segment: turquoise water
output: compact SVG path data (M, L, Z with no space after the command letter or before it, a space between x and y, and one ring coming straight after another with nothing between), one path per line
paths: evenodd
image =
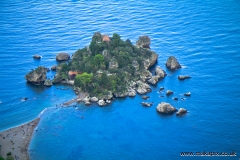
M204 0L189 1L181 2L172 0L168 1L101 1L36 1L22 2L18 0L13 0L0 3L0 77L0 101L0 131L26 122L37 117L41 111L47 108L40 116L42 118L29 148L30 157L34 160L87 159L214 159L238 159L240 154L240 114L239 110L240 84L240 54L240 2L235 0L228 1ZM54 107L76 96L72 90L58 90L56 86L49 88L31 86L24 80L24 75L32 69L40 65L48 67L56 64L55 55L63 51L72 54L76 50L89 44L92 34L97 31L110 35L115 32L121 35L123 39L129 38L134 44L139 36L146 34L151 38L151 49L159 54L158 64L170 75L160 82L149 95L149 102L155 102L151 108L143 108L139 103L143 101L139 95L134 98L118 99L112 105L104 107L93 106L87 107L79 105L77 110L73 107L61 109ZM189 110L188 114L182 117L158 115L155 108L162 101L168 102L177 108L183 107ZM237 151L237 157L181 157L179 153L184 151L189 152L200 152L207 151L226 152ZM184 101L175 101L170 97L159 97L165 93L158 93L160 85L174 91L174 97L183 97L183 93L190 91L192 95ZM165 68L165 63L169 55L175 55L183 68L175 72L171 72ZM181 74L193 76L192 78L184 81L178 81L177 76ZM44 57L39 61L33 60L32 55L39 54ZM28 101L22 102L21 97L29 97ZM48 77L52 77L55 73L49 72Z

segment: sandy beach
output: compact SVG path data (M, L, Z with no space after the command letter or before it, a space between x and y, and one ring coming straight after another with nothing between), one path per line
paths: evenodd
M34 120L25 124L0 132L0 156L3 156L1 157L5 158L7 157L7 153L11 152L12 158L13 156L15 160L29 160L28 150L29 144L31 140L35 127L37 126L40 119L41 118L38 118Z

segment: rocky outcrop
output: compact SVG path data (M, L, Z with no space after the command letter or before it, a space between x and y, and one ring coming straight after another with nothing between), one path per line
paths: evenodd
M151 91L151 87L147 84L140 81L137 81L137 93L140 94L145 94Z
M59 61L64 61L69 60L70 56L68 53L58 53L56 57L56 60Z
M150 49L150 38L147 36L140 36L137 42L136 43L136 47L141 48L139 47L146 48Z
M156 108L156 109L159 113L166 114L171 114L177 111L177 109L168 103L164 102L163 102L159 104L158 105Z
M183 80L191 78L191 76L187 76L186 74L186 76L182 75L179 75L178 78L179 80Z
M132 66L137 70L139 70L139 64L135 59L132 63Z
M32 71L28 73L25 77L28 82L39 85L39 84L43 84L45 82L46 78L46 76L47 68L46 68L42 66L39 67Z
M167 90L166 95L168 96L174 93L172 92L174 91L169 90Z
M45 79L44 86L48 87L52 86L52 81L49 79L47 79L46 81Z
M53 71L56 71L57 69L57 65L56 67L55 65L51 67L52 72Z
M146 107L149 107L153 105L153 103L146 102L142 102L142 105Z
M158 76L152 76L152 78L147 81L149 83L153 85L156 85L159 79Z
M128 96L128 92L127 91L125 92L118 92L114 93L115 97L118 98L123 98Z
M113 94L112 91L108 91L107 93L102 96L98 97L98 99L104 99L109 100L113 98Z
M154 65L156 62L158 58L158 54L154 53L156 52L151 51L152 53L150 57L145 59L144 58L143 65L144 63L144 68L147 69Z
M113 68L117 69L119 66L119 65L117 60L114 56L109 63L109 69L113 69Z
M158 78L158 79L162 79L163 78L167 75L165 71L158 66L157 66L155 70L155 73Z
M106 103L105 101L101 99L102 100L100 100L97 102L99 106L103 106L107 104Z
M98 102L98 98L96 97L91 97L90 101L93 102Z
M36 59L41 59L41 56L39 55L34 55L33 58Z
M160 89L160 91L164 90L164 87L160 87L159 91Z
M166 63L166 67L171 70L175 70L181 68L181 66L177 60L174 56L170 56L167 61Z
M183 108L180 108L176 114L178 116L179 116L183 115L187 113L187 110Z
M128 96L131 97L135 97L136 95L136 91L132 89L128 91Z

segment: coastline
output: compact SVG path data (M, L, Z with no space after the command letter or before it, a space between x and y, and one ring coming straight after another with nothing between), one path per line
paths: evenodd
M11 152L12 157L17 160L29 160L30 158L28 152L28 148L31 140L34 133L34 131L38 124L40 120L40 118L37 118L29 122L13 128L0 132L0 156L3 156L1 157L5 158L7 157L7 153Z

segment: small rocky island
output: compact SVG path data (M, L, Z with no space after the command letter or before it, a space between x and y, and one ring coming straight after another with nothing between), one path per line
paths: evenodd
M74 89L77 94L82 94L87 95L80 99L86 103L84 104L89 104L89 102L96 102L101 106L111 103L112 97L125 97L129 96L132 97L136 95L136 93L141 94L145 94L151 91L149 84L154 85L167 74L158 65L153 74L148 69L155 64L158 58L158 54L151 50L150 49L150 38L147 36L140 36L135 46L129 39L124 41L118 34L114 33L111 38L107 35L103 35L99 32L95 32L89 46L78 50L72 55L71 60L59 64L56 68L57 73L51 83L66 83L74 86ZM47 86L51 86L50 80L46 80L46 68L42 67L37 68L26 75L27 81L36 84L44 84ZM69 56L65 53L60 55L57 55L56 60L68 60Z

